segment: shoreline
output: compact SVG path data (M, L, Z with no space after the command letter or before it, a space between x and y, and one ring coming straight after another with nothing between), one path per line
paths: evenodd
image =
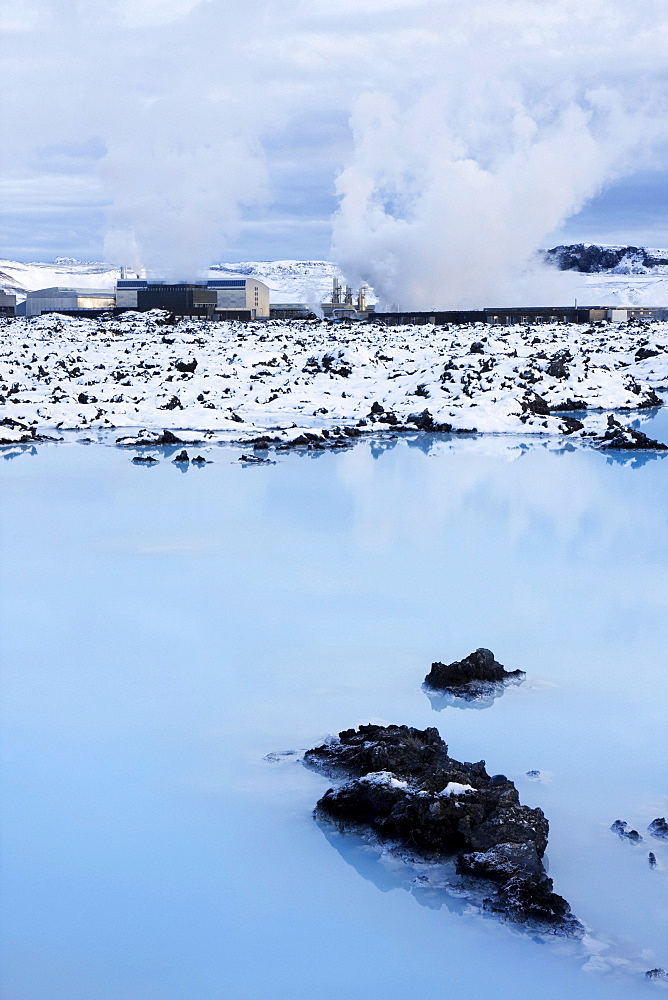
M651 416L663 402L658 393L668 389L668 322L585 325L558 323L534 326L388 327L360 323L351 327L319 321L275 321L247 324L183 319L176 322L166 313L155 311L88 320L53 314L0 321L0 443L8 446L71 433L109 432L127 436L159 430L250 447L262 439L274 447L333 447L337 441L371 435L387 437L422 432L491 438L551 440L586 447L605 435L612 414L625 423Z

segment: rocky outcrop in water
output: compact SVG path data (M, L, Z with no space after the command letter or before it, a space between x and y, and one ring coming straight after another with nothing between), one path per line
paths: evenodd
M618 835L620 839L624 839L634 843L640 843L643 839L637 830L630 828L627 822L618 819L611 825L610 829Z
M563 933L578 933L582 930L565 899L553 892L552 880L547 876L542 861L548 838L548 823L541 809L522 805L513 782L503 775L488 775L484 762L462 763L448 756L448 747L434 727L423 730L402 726L365 725L341 732L338 739L306 752L304 762L325 773L349 780L323 794L316 807L316 815L346 828L363 828L414 853L436 861L455 856L460 874L482 880L493 889L484 905L517 921L535 923Z
M668 823L664 817L658 817L651 822L648 826L648 830L652 836L659 839L668 840Z
M607 420L608 428L602 436L595 439L596 446L602 450L643 450L664 451L668 450L668 446L656 440L650 438L642 432L629 426L624 426L610 414Z
M479 648L460 661L455 661L449 664L433 662L424 682L425 686L433 690L444 691L459 697L474 698L487 693L494 686L512 680L519 680L525 676L525 672L521 670L506 671L502 664L498 663L489 649Z

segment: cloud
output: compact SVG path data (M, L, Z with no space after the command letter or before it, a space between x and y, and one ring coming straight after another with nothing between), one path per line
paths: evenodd
M383 297L398 300L404 307L473 306L511 301L521 292L523 301L563 291L563 276L539 271L532 257L548 236L614 179L637 168L663 138L658 109L665 108L665 72L658 56L665 39L666 12L656 24L658 38L650 38L651 26L620 3L545 5L511 0L507 3L482 2L464 16L462 6L442 5L439 16L441 30L423 60L421 78L406 88L407 74L357 98L351 119L356 151L337 181L341 204L334 226L334 255L350 278L369 281ZM617 33L625 38L624 61L619 60Z
M181 277L194 273L253 235L261 257L263 212L268 242L278 256L300 256L293 223L308 218L310 231L325 232L336 180L341 205L334 221L334 251L351 280L373 280L387 297L401 297L405 305L463 303L498 297L526 270L526 260L548 235L608 184L649 162L663 126L668 18L663 0L563 0L549 5L540 0L361 0L332 6L322 0L249 0L241 6L214 0L128 0L104 8L90 0L28 0L10 5L11 32L3 40L3 123L13 142L2 144L2 176L47 181L53 170L95 178L107 203L107 251ZM88 241L105 239L94 211ZM281 225L291 243L280 252L275 239ZM94 150L88 158L71 154L75 149Z

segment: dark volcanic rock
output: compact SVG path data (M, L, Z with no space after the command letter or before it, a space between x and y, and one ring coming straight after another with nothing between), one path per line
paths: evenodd
M441 432L450 433L452 430L452 424L448 423L440 423L435 421L428 408L419 413L409 414L405 421L414 425L419 430L430 432Z
M193 359L189 362L179 361L175 362L174 367L178 372L185 374L191 373L190 374L194 373L197 367L197 359Z
M157 407L158 409L165 410L172 410L178 408L183 409L182 405L179 398L174 394L165 404Z
M490 685L502 683L510 679L518 679L525 676L525 672L520 670L508 671L494 659L494 655L489 649L479 648L461 661L455 661L449 664L438 662L432 663L431 669L424 682L427 687L437 690L443 690L462 697L475 697L485 692Z
M575 418L567 416L562 417L560 427L564 434L570 434L576 431L581 430L584 428L583 422Z
M448 756L448 747L434 727L423 731L404 726L365 725L340 733L339 739L305 752L305 763L329 774L353 779L327 791L317 803L316 816L333 821L342 827L367 828L382 839L389 840L434 861L456 854L459 872L492 881L497 889L489 905L515 920L534 922L570 933L582 930L564 899L552 893L552 886L541 861L547 844L548 824L542 810L521 805L514 783L502 775L489 776L483 762L462 763Z
M664 817L660 817L655 819L649 824L647 829L653 837L660 839L668 840L668 823Z
M161 432L146 430L142 430L135 436L126 436L116 439L116 444L125 447L135 447L139 446L154 447L160 447L168 445L176 445L185 443L172 432L166 429Z
M565 350L557 353L546 368L546 374L558 379L564 379L569 377L570 371L566 363L573 360L570 351Z
M635 355L635 360L640 361L659 356L659 352L648 348L641 347L637 351Z
M617 833L620 839L625 839L635 843L640 843L643 839L636 829L630 829L627 822L618 819L612 824L610 829L614 832Z
M253 454L242 454L237 460L245 465L272 465L276 463L268 458Z
M530 389L525 395L521 402L523 413L541 416L548 416L550 413L550 409L546 400Z
M458 872L493 881L499 885L499 899L493 902L494 907L517 917L521 920L527 919L558 924L573 919L567 901L553 891L553 882L546 874L534 843L502 843L486 851L460 855L457 862Z
M652 387L647 387L638 406L640 409L651 409L660 407L664 405L663 400Z
M634 246L612 247L591 244L578 244L574 245L562 245L543 251L545 261L557 266L561 270L573 270L585 273L596 273L615 270L619 273L645 273L653 268L667 263L666 258L654 256L648 249Z
M653 450L663 451L668 450L668 446L649 437L642 432L629 426L624 426L611 415L607 417L608 428L602 436L594 440L600 450Z
M577 411L581 411L587 409L587 403L583 400L578 400L576 401L569 398L565 401L559 404L550 407L550 413Z

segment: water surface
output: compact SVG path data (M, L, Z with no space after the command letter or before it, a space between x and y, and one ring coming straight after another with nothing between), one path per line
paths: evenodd
M344 454L286 455L273 467L242 468L236 448L210 448L211 465L181 472L165 453L153 468L134 466L127 451L102 445L39 445L2 464L2 653L2 994L12 1000L306 1000L512 997L516 1000L622 997L647 996L644 969L668 965L668 846L646 834L647 822L668 812L666 491L668 460L615 459L592 452L515 447L501 452L485 441L459 448L424 438L382 444L365 441ZM540 939L498 922L444 892L420 891L407 873L382 860L357 838L338 838L314 822L310 810L329 783L290 756L267 762L266 754L312 746L329 734L368 720L437 726L455 758L485 761L517 782L523 802L543 807L550 821L549 867L556 886L591 931L585 946ZM482 644L528 677L482 711L446 705L436 712L420 685L432 661L459 658ZM618 817L639 828L646 840L635 848L608 830Z

